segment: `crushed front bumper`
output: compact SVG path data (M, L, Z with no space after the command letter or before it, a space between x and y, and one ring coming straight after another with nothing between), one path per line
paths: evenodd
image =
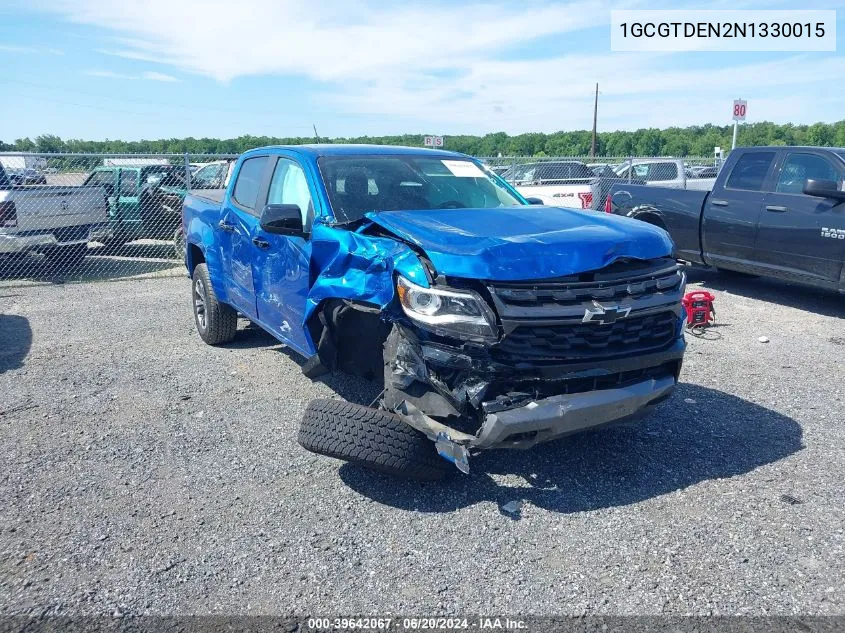
M635 417L645 412L652 406L669 396L675 385L675 377L665 376L622 387L582 393L559 395L532 401L516 408L486 414L476 438L469 443L471 447L481 449L497 447L529 448L538 443L548 441L592 427Z

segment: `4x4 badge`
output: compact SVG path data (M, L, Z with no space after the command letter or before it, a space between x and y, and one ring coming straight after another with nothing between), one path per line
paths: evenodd
M619 319L627 317L631 310L631 306L604 306L593 300L594 308L587 308L584 315L583 322L588 323L610 324L614 323Z

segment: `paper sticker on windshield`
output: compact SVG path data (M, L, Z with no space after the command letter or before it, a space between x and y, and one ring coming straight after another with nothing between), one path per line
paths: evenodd
M485 178L485 175L476 164L470 161L458 160L443 160L441 161L448 170L456 177L479 178Z

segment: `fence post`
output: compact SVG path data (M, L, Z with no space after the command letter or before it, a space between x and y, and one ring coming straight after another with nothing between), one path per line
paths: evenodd
M511 182L510 184L514 185L516 181L515 178L516 170L515 172L516 164L516 159L515 155L512 159L511 172L510 170L511 176Z
M191 186L191 175L189 157L189 155L186 151L184 154L184 164L185 174L186 190L190 191L192 187Z
M630 184L632 181L633 161L633 157L629 157L628 160L628 183Z

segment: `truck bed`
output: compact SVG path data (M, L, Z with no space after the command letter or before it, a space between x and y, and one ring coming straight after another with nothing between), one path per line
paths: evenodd
M665 228L669 233L676 245L676 256L686 261L697 263L703 263L699 228L701 216L709 191L669 188L629 184L615 184L610 191L614 213L644 220Z

